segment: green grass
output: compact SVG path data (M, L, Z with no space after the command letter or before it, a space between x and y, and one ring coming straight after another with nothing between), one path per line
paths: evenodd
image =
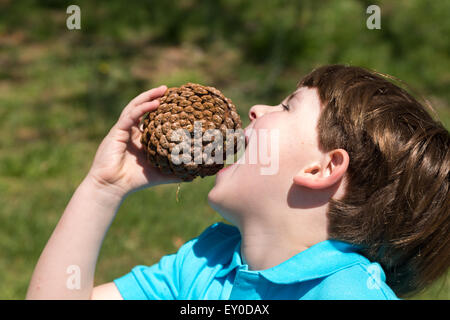
M0 11L12 13L0 17L0 299L23 299L33 270L41 252L70 198L89 168L97 147L128 101L143 90L160 84L177 85L190 81L216 86L235 102L246 126L248 108L256 103L273 104L290 93L301 76L317 64L337 62L360 63L387 73L392 72L407 82L420 83L405 62L399 63L390 52L392 43L371 33L362 44L347 45L354 31L363 32L354 20L339 37L339 43L324 47L323 41L335 41L335 24L341 25L342 17L327 20L333 12L331 8L316 14L304 8L301 17L310 24L307 30L321 31L321 21L329 21L321 39L307 33L303 39L311 44L306 48L288 45L289 39L297 34L286 31L284 42L268 54L268 62L254 56L271 47L263 32L246 46L241 34L229 39L224 35L210 38L208 29L183 27L184 32L177 35L177 43L160 38L168 33L169 25L144 25L147 17L137 13L136 20L120 20L120 16L107 15L122 10L122 6L98 8L99 22L89 16L89 2L84 2L85 30L70 32L65 29L65 11L52 1L43 1L42 8L32 1L25 1ZM107 282L124 274L137 264L153 264L163 255L173 252L184 242L196 236L209 225L222 218L207 205L206 196L214 182L213 176L180 186L180 201L176 202L176 185L161 186L132 194L122 205L106 237L101 251L96 274L96 284ZM420 89L430 97L445 125L450 128L449 97L443 87L449 80L447 68L431 68ZM449 299L449 285L439 282L412 298L425 299ZM391 22L394 42L402 31L403 18ZM258 12L248 11L244 22L261 17ZM280 53L299 49L299 57L292 57ZM368 41L381 42L376 51L366 45ZM350 12L358 12L359 5L350 0ZM273 21L267 21L268 35ZM133 30L132 21L138 26ZM440 83L432 83L435 77ZM253 26L244 24L250 30Z

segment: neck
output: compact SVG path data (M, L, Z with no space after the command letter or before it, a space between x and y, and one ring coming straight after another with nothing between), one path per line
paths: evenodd
M290 218L281 219L278 215L276 220L270 222L257 219L259 221L240 221L243 223L239 227L242 239L241 246L241 255L244 263L248 264L250 270L261 270L268 269L280 264L313 245L327 239L327 233L321 220L316 215L313 220L311 215L303 215L298 213ZM285 223L281 225L276 223L281 221ZM304 221L307 217L309 221ZM303 218L301 222L299 218Z

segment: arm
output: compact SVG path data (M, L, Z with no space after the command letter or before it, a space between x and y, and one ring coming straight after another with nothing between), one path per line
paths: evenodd
M97 187L90 177L86 177L77 189L64 212L44 250L34 271L27 295L27 299L88 299L92 293L96 263L103 239L119 207L122 200L119 196L112 195Z
M116 286L113 282L111 282L95 287L94 288L91 296L91 300L123 300L123 298L118 290Z
M143 93L131 101L124 109L119 119L99 146L89 173L76 190L42 253L36 266L27 293L27 299L86 299L100 297L106 297L105 292L109 292L108 297L117 297L118 292L113 283L93 289L95 267L103 239L120 205L127 195L138 190L155 185L179 181L176 177L162 174L159 170L147 165L140 141L141 133L137 127L142 116L148 111L156 109L159 105L157 98L164 94L166 87L162 86Z

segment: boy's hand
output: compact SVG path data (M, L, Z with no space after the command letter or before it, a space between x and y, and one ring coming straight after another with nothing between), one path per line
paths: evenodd
M123 197L130 193L150 186L174 182L182 182L177 176L164 174L158 169L153 167L148 163L140 142L141 132L138 127L140 120L145 113L156 109L159 105L159 98L167 91L167 86L161 86L142 93L132 100L123 110L118 121L111 129L100 145L97 151L92 165L87 177L92 180L98 186L119 196Z
M86 299L98 297L100 293L111 287L110 285L94 290L94 276L96 264L101 245L107 231L125 196L130 193L139 189L153 185L178 181L179 178L162 174L159 170L150 166L142 149L140 142L141 133L138 127L141 117L148 111L156 109L159 105L158 98L163 95L167 88L162 86L143 93L131 101L124 109L118 121L111 129L98 148L92 165L88 174L73 195L44 250L41 255L34 271L27 294L27 299ZM81 272L78 279L80 287L74 290L67 285L68 281L67 270L72 265L78 267ZM112 292L115 297L121 297L117 290Z

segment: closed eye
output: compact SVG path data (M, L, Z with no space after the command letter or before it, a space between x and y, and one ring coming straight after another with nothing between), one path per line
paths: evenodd
M287 111L289 111L290 108L289 105L282 103L281 102L281 106Z

